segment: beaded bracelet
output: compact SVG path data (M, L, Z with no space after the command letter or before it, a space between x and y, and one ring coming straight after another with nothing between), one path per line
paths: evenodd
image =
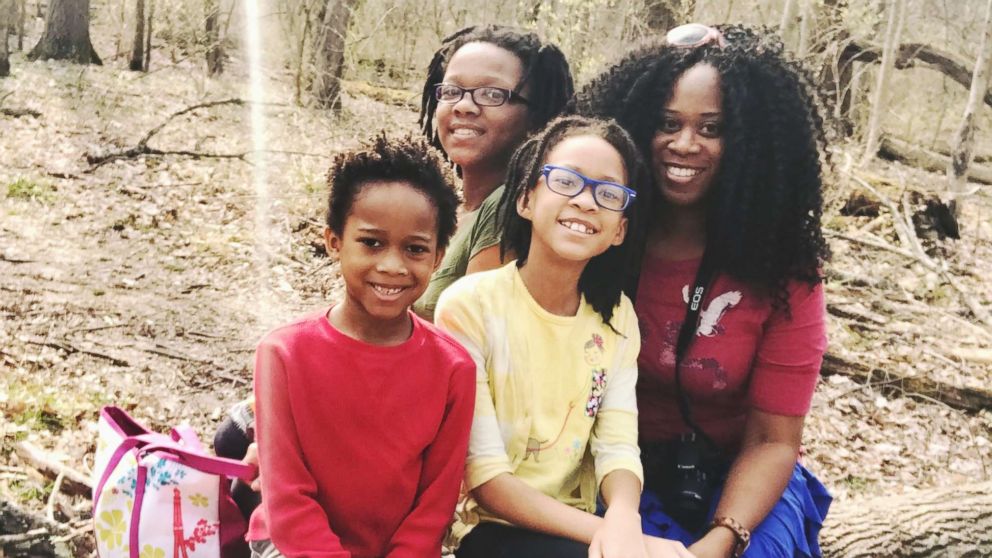
M721 516L713 519L709 526L708 531L716 527L724 527L732 531L736 539L732 554L732 558L740 558L749 546L751 534L743 525L734 519L728 516Z

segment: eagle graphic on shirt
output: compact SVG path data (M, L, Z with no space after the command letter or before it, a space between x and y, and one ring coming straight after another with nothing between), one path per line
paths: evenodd
M718 326L719 321L726 311L735 306L741 301L742 295L740 291L728 291L713 298L707 307L701 310L699 316L699 324L697 330L697 336L713 337L722 331ZM682 290L683 299L687 305L689 302L689 285L685 285Z

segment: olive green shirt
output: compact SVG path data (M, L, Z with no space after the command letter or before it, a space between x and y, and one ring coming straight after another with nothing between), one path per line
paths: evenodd
M478 209L465 215L448 245L445 255L439 267L432 276L426 292L413 304L414 311L420 316L433 322L435 307L440 294L452 283L466 274L468 263L473 257L483 250L499 244L501 237L501 226L497 219L498 207L505 187L501 186L488 195Z

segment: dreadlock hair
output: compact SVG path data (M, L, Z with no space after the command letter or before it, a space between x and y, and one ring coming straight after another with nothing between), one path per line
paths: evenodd
M466 27L445 38L429 64L422 94L421 110L418 122L424 135L434 147L445 153L433 123L438 102L435 96L435 85L442 82L449 62L456 52L464 45L477 42L488 43L504 49L512 53L521 61L523 68L521 81L512 89L517 94L528 84L532 87L528 97L529 129L534 130L540 128L560 113L575 91L568 62L559 48L552 44L543 42L536 34L512 27L492 24Z
M499 218L503 231L500 248L502 260L510 252L517 255L517 266L521 267L527 260L532 236L532 223L518 214L516 210L518 200L527 196L536 188L549 152L565 139L580 136L594 136L605 140L621 155L628 178L628 187L640 193L640 185L649 184L646 170L636 145L626 131L614 121L574 116L558 117L521 145L511 159L504 191L500 203ZM626 240L618 246L612 246L589 261L580 276L578 290L609 327L613 328L611 321L615 307L620 301L624 282L623 271L638 260L641 231L639 212L633 209L636 204L631 203L623 214L628 219Z
M403 182L426 196L436 209L437 237L437 249L445 249L455 229L457 220L456 214L460 201L454 189L452 173L437 151L428 145L423 138L409 136L390 140L383 131L356 149L335 155L328 174L329 194L328 198L327 225L336 235L342 235L346 220L357 197L362 189L377 182Z
M759 294L771 297L775 307L788 309L786 286L791 279L815 285L821 281L820 269L829 252L821 232L822 198L821 167L830 168L823 125L809 72L785 51L781 39L769 30L738 25L718 25L726 40L724 49L713 43L694 48L674 47L659 38L636 49L593 80L576 97L569 109L584 115L615 118L631 134L647 161L652 162L651 144L678 79L695 64L710 64L719 74L722 102L722 157L707 199L707 253L712 252L720 271L750 286ZM641 208L655 218L662 201L656 187L640 197Z

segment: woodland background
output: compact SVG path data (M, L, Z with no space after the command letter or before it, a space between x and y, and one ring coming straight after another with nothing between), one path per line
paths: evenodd
M102 405L117 404L157 430L187 420L208 440L230 405L249 392L253 346L267 328L340 296L338 270L321 245L326 170L332 154L379 130L414 131L423 71L442 38L467 23L506 22L533 29L565 49L580 86L638 41L686 21L758 23L780 33L817 76L831 133L833 168L828 174L824 225L834 256L827 268L830 347L806 430L804 459L837 496L822 537L828 556L992 556L992 280L992 95L988 90L991 0L423 0L0 0L0 140L0 556L93 555L89 489L97 412Z

